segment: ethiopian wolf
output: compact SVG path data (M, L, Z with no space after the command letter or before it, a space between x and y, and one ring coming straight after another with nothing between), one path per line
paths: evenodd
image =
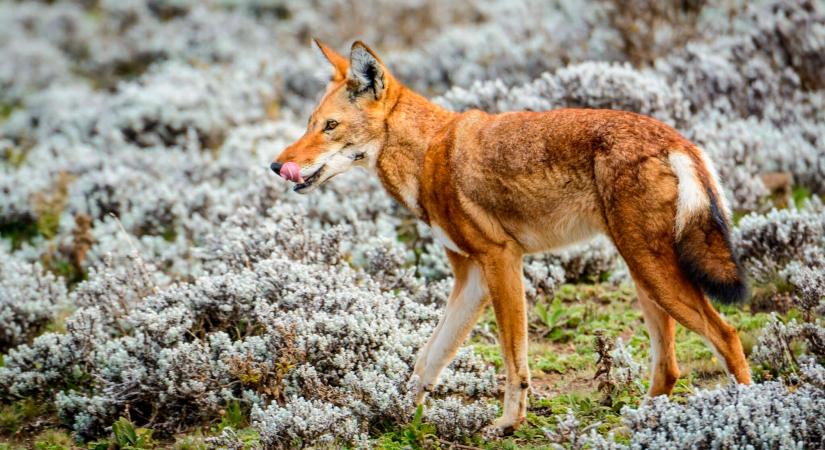
M321 101L309 118L306 133L278 156L271 169L294 183L296 193L309 193L337 175L359 165L375 173L389 194L432 228L434 236L444 245L456 280L445 311L428 343L421 349L413 372L417 375L416 400L421 403L469 333L488 300L494 307L507 374L502 415L492 429L509 433L525 420L527 390L529 386L527 317L522 275L522 255L552 250L600 233L609 237L626 262L635 284L651 342L652 372L651 396L670 393L679 375L674 345L675 321L706 338L730 374L740 383L750 383L750 372L736 331L722 319L704 294L723 302L736 302L747 295L745 279L729 242L730 213L714 170L705 153L667 125L641 114L608 110L580 109L492 114L476 110L458 113L443 109L401 84L375 53L362 42L354 42L348 59L316 40L334 71Z

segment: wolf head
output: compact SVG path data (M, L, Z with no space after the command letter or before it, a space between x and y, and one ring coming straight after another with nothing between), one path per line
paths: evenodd
M386 139L386 118L389 111L388 95L396 82L386 69L380 58L362 42L357 41L352 45L349 60L319 41L314 41L333 68L333 74L318 105L309 117L306 131L302 137L284 150L270 166L274 172L295 183L294 190L300 193L311 192L335 176L357 166L368 168L373 167Z

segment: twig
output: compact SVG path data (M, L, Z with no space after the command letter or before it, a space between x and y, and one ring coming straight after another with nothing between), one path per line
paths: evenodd
M146 281L151 283L151 279L152 280L141 255L139 251L132 240L131 235L127 232L119 219L115 214L110 212L109 214L116 222L122 232L126 238L127 242L130 246L138 262L138 266L143 273L144 277ZM158 287L153 284L152 288L152 292L156 294L159 292Z
M484 450L479 447L470 446L461 444L447 440L437 437L435 437L438 442L445 445L451 446L451 448L466 450Z

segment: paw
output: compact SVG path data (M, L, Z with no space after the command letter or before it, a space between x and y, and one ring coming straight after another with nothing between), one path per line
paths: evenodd
M417 375L413 375L408 382L409 388L413 395L414 401L414 405L418 406L423 403L429 393L431 393L434 389L434 384L429 384L423 383Z
M429 385L423 384L419 384L414 391L415 396L414 399L415 405L419 405L423 403L426 399L429 394L434 391L434 385L430 384Z
M525 418L515 419L500 417L494 423L487 427L482 431L482 435L485 440L493 440L512 435L520 426L524 422Z

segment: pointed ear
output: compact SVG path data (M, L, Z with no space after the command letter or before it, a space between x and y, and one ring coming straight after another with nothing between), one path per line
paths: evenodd
M351 48L349 73L348 78L348 86L353 95L371 94L376 101L381 98L385 91L388 74L380 58L368 47L362 41L356 41Z
M331 48L326 45L316 38L312 39L316 45L324 56L331 64L334 70L331 80L337 82L342 81L346 78L349 67L349 63L345 57L341 55Z

